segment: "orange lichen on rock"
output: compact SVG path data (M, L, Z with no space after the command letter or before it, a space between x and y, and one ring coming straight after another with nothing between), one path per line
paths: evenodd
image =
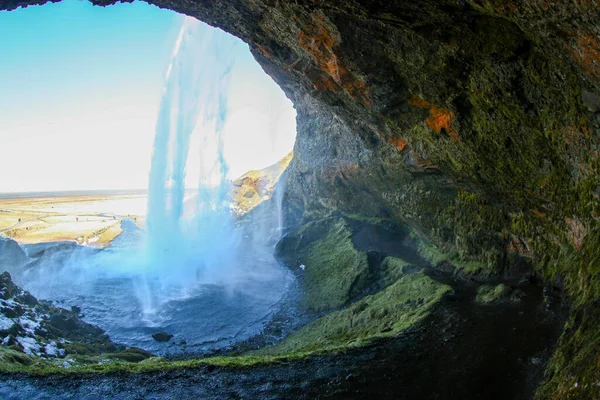
M263 55L269 59L271 59L273 58L273 54L263 46L260 44L256 44L257 48L260 50Z
M406 148L408 144L407 141L402 138L392 138L388 139L388 142L397 148L401 151L402 151Z
M323 171L322 176L328 181L332 184L335 183L336 177L343 180L348 179L348 177L356 173L360 168L359 164L355 163L350 164L346 164L338 163L338 166L331 166L324 170Z
M590 77L600 80L600 45L598 38L586 31L579 31L576 45L573 51L574 57Z
M433 104L413 94L408 101L409 104L417 107L429 110L430 115L426 122L426 124L430 130L439 133L446 132L449 136L451 141L456 142L461 142L458 132L453 128L453 124L455 116L454 112L446 109L439 108Z
M414 152L411 155L412 162L415 166L424 170L437 170L438 168L436 165L429 161L424 159L418 154Z
M541 217L545 217L546 215L545 213L537 209L533 209L532 211L536 216Z
M347 94L354 99L358 99L366 106L371 106L368 87L362 78L356 76L345 68L339 61L334 49L341 41L333 30L328 28L322 15L316 14L312 14L312 24L307 24L302 27L298 35L299 44L309 55L315 62L319 70L323 72L325 76L318 79L312 79L314 87L318 90L332 90L336 87L335 83Z
M515 254L519 254L521 256L531 258L533 254L531 248L526 241L515 236L512 236L507 244L507 248L508 252Z

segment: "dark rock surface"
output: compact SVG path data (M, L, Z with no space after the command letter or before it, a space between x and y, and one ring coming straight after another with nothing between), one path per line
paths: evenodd
M541 288L526 284L519 286L526 294L521 304L494 304L483 306L475 302L476 287L463 284L454 287L454 294L438 306L421 324L394 339L380 341L369 347L307 358L303 360L249 368L232 368L209 366L203 368L132 374L87 375L84 380L76 376L50 376L33 380L22 376L0 376L0 397L7 399L62 399L99 398L122 399L138 398L223 399L315 399L448 399L526 400L531 398L541 378L552 347L560 332L561 313L559 303L547 310L542 301Z
M167 342L173 338L173 335L166 332L158 332L153 334L152 333L152 338L157 341L160 342Z
M121 346L113 344L103 330L80 320L75 312L56 307L46 301L38 301L33 295L14 284L8 272L3 272L0 276L0 343L1 348L8 348L32 356L47 358L61 358L71 354L98 354L122 350Z

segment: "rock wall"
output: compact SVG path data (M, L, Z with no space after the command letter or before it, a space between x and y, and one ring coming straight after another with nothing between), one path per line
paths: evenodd
M549 373L549 381L540 392L541 397L577 395L599 382L600 358L596 348L598 325L588 321L600 296L599 226L600 204L599 168L600 112L600 8L596 0L425 0L409 1L351 0L342 2L259 0L210 1L152 0L153 4L190 15L236 35L248 43L256 59L293 101L298 112L298 134L287 187L288 222L291 226L338 211L360 218L382 217L410 225L417 235L434 242L443 253L453 252L460 261L478 261L486 271L499 274L521 257L530 261L547 281L564 287L574 302L574 314ZM0 0L0 9L10 9L38 1ZM109 5L115 1L94 0L97 5Z

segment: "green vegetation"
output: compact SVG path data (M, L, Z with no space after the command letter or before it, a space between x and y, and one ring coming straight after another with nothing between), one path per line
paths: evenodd
M323 238L307 246L305 256L301 260L305 266L304 285L306 293L303 303L307 308L317 310L325 310L337 308L348 303L353 296L352 290L358 281L365 278L368 268L366 254L355 250L351 240L352 234L347 225L339 220Z
M477 293L476 300L478 302L486 304L489 303L493 303L505 299L513 291L510 287L504 284L500 284L496 286L486 285L480 286Z
M424 240L418 240L418 250L421 257L434 266L438 266L443 263L446 262L457 268L457 272L460 272L468 274L483 273L489 273L493 271L493 266L479 261L473 260L467 261L461 260L457 252L443 253L433 244Z
M600 347L600 310L596 304L582 306L570 316L565 327L565 332L560 339L558 348L547 369L547 381L537 390L536 399L553 399L557 400L578 399L600 399L600 355L598 351Z
M284 258L291 253L294 258L287 258L286 263L293 269L298 270L300 265L304 265L303 285L305 294L301 305L310 310L325 311L341 307L349 303L353 298L359 294L368 273L368 266L366 254L355 249L352 242L352 231L344 219L329 218L306 224L297 231L295 235L287 238L285 243L278 247L278 251Z
M333 312L312 322L289 336L281 343L273 347L260 350L255 354L272 355L293 354L297 352L303 352L321 350L327 350L364 345L376 338L393 336L414 325L428 314L430 308L440 300L442 296L451 291L451 287L436 282L422 273L405 275L396 282L382 291L364 298L344 310Z
M400 258L390 256L384 259L381 265L382 274L383 278L383 282L386 287L396 282L406 274L409 273L408 271L413 265L404 260Z
M28 356L0 345L0 373L24 373L32 375L48 375L52 374L73 375L100 373L135 373L152 372L215 366L233 368L239 368L278 363L300 359L307 357L310 353L299 353L287 356L269 356L247 355L209 358L180 361L169 361L160 357L152 357L139 362L132 362L124 360L112 359L107 355L83 358L77 356L60 359L47 360Z

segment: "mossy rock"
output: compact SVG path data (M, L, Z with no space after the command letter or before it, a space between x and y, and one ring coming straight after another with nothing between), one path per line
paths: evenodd
M0 346L0 363L4 365L5 369L11 366L28 366L34 363L34 359L26 355L21 351L5 346Z
M109 353L102 356L111 359L115 359L124 361L129 362L137 363L155 357L154 354L142 349L132 347L117 353Z
M280 242L277 251L279 256L290 268L303 275L304 296L301 303L307 310L324 311L331 310L344 306L360 295L368 276L369 270L366 252L356 251L352 242L352 230L343 219L329 218L308 223Z
M455 274L470 275L475 275L475 274L488 276L494 273L494 266L495 265L476 260L462 259L458 253L454 252L443 252L436 246L433 243L423 240L418 239L418 251L421 256L434 267L446 267L450 266L453 271L454 269Z
M406 261L401 258L389 256L385 258L381 264L381 275L382 275L384 284L386 287L394 283L400 279L405 275L417 272L421 268Z
M477 292L476 301L483 304L498 303L496 302L508 301L515 302L519 301L522 294L522 292L518 290L514 290L509 286L502 283L495 286L489 285L483 285L479 287Z
M346 309L329 314L314 321L289 336L281 343L271 348L259 350L258 354L271 355L334 349L365 344L376 338L396 335L402 331L414 325L427 315L432 306L438 302L446 294L452 291L450 286L439 283L422 273L403 275L399 280L379 293L365 297Z

